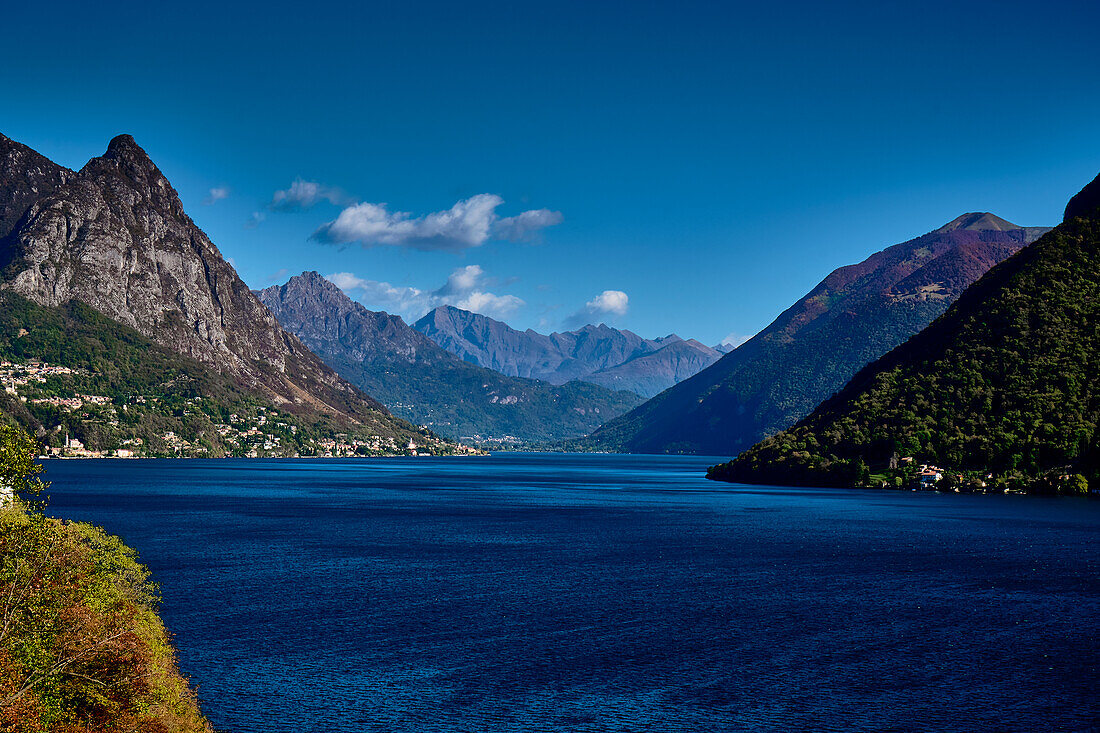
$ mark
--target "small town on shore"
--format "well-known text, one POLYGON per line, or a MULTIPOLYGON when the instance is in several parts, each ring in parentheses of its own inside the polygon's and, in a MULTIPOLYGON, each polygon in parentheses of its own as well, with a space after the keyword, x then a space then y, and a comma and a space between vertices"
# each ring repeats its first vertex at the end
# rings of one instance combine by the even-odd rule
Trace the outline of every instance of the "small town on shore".
POLYGON ((400 440, 392 436, 354 434, 342 431, 329 435, 312 434, 311 426, 301 424, 296 415, 258 404, 248 404, 228 414, 212 400, 199 396, 131 394, 121 398, 79 390, 75 383, 96 376, 77 369, 35 361, 20 363, 0 360, 0 380, 5 396, 26 408, 43 426, 36 436, 44 443, 41 458, 246 457, 304 457, 327 458, 453 455, 478 455, 484 452, 470 446, 449 444, 426 432, 421 437, 400 440), (94 431, 98 446, 74 434, 74 426, 86 432, 94 431))

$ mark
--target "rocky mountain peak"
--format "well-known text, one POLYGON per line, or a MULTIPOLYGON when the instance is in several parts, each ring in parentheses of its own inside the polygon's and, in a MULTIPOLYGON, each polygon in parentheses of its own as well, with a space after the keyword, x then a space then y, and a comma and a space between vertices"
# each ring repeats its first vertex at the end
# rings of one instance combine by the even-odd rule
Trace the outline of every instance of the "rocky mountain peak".
MULTIPOLYGON (((257 297, 279 317, 280 313, 271 306, 278 302, 280 309, 291 308, 299 310, 306 309, 315 309, 317 313, 335 314, 344 319, 349 312, 360 310, 369 313, 362 305, 352 299, 333 283, 315 271, 306 271, 293 277, 281 285, 274 285, 256 292, 257 297)), ((388 313, 378 315, 388 317, 388 313)))
POLYGON ((254 293, 281 323, 318 354, 328 354, 337 350, 345 356, 360 361, 381 358, 394 358, 407 363, 430 351, 445 353, 425 336, 407 326, 400 317, 381 312, 370 311, 316 271, 307 271, 289 279, 285 284, 271 286, 254 293))
POLYGON ((104 154, 89 161, 85 168, 101 166, 107 163, 118 169, 147 175, 151 173, 164 177, 144 149, 128 134, 122 134, 115 137, 111 140, 104 154))
POLYGON ((674 334, 656 339, 646 339, 628 330, 611 327, 604 323, 584 325, 575 330, 542 334, 531 329, 521 332, 489 317, 449 306, 439 306, 411 326, 448 351, 467 361, 509 376, 540 379, 558 385, 577 379, 619 390, 631 391, 643 396, 650 396, 695 373, 718 357, 718 353, 705 347, 707 357, 695 360, 670 358, 678 351, 670 351, 655 359, 635 362, 640 357, 656 354, 683 341, 674 334))
POLYGON ((1010 231, 1023 228, 988 212, 971 212, 962 215, 935 231, 940 232, 946 232, 958 230, 979 231, 1010 231))
POLYGON ((144 150, 138 145, 132 135, 128 134, 121 134, 116 136, 109 142, 106 154, 106 157, 116 158, 120 157, 133 156, 149 160, 148 156, 144 150))
POLYGON ((306 292, 311 292, 321 297, 345 297, 339 287, 324 277, 318 271, 305 271, 299 275, 290 278, 284 286, 291 289, 306 292))
POLYGON ((111 140, 105 153, 88 161, 78 174, 80 178, 93 182, 98 186, 110 188, 114 194, 133 206, 140 200, 147 201, 174 217, 185 217, 183 206, 177 193, 143 148, 139 146, 131 135, 126 134, 117 136, 111 140))
POLYGON ((76 299, 178 353, 209 365, 281 403, 359 421, 389 420, 378 404, 339 377, 283 328, 248 288, 210 240, 186 214, 175 190, 141 147, 128 134, 113 138, 104 155, 90 160, 77 174, 69 175, 51 163, 26 158, 30 167, 41 166, 55 184, 43 195, 30 193, 30 173, 11 179, 21 201, 31 201, 16 223, 0 220, 13 231, 0 241, 0 256, 8 266, 2 286, 38 304, 52 308, 76 299))

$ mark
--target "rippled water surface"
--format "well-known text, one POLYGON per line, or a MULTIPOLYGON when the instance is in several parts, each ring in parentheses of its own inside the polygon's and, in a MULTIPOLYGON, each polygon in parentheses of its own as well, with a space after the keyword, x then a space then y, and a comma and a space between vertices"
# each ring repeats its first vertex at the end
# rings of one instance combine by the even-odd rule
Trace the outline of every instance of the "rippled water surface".
POLYGON ((52 514, 101 524, 138 549, 163 588, 163 613, 210 718, 226 732, 447 731, 1096 730, 1100 719, 1097 624, 1100 619, 1100 501, 743 487, 702 480, 706 458, 519 454, 479 459, 136 461, 50 461, 52 514))

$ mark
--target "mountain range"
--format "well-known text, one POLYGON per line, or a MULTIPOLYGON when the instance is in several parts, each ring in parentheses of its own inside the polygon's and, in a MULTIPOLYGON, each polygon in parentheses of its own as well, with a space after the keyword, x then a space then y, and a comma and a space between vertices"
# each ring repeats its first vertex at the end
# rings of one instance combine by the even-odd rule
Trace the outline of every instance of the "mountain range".
POLYGON ((342 376, 382 401, 395 413, 450 437, 525 443, 557 440, 584 435, 604 422, 643 401, 632 392, 617 391, 575 380, 558 386, 545 381, 505 375, 460 359, 408 325, 398 316, 368 310, 316 272, 306 272, 281 285, 268 287, 256 294, 281 323, 342 376))
MULTIPOLYGON (((245 285, 212 242, 186 214, 177 193, 141 147, 127 134, 112 139, 105 153, 75 172, 59 166, 23 145, 0 135, 0 287, 7 295, 37 306, 25 311, 39 323, 54 322, 56 339, 65 335, 62 322, 79 329, 77 322, 99 319, 183 359, 171 368, 214 371, 235 391, 298 417, 325 432, 351 430, 401 443, 426 440, 419 429, 391 415, 381 404, 342 378, 285 329, 245 285), (56 318, 41 310, 68 311, 56 318), (77 302, 86 308, 71 311, 77 302)), ((127 379, 141 371, 141 364, 127 364, 127 379)), ((88 353, 106 354, 102 343, 88 353)), ((22 326, 8 339, 21 338, 22 326)), ((72 354, 81 352, 77 344, 70 344, 72 354)))
MULTIPOLYGON (((1056 325, 1082 344, 1092 336, 1065 326, 1072 304, 1058 299, 1068 287, 1090 304, 1088 251, 1095 183, 1073 199, 1058 230, 1018 226, 989 213, 968 213, 923 236, 887 248, 859 263, 836 270, 756 336, 730 352, 672 335, 652 340, 602 324, 543 335, 449 306, 438 307, 410 326, 396 316, 368 311, 315 272, 254 294, 188 215, 171 184, 130 135, 120 135, 78 171, 69 170, 0 134, 0 407, 6 416, 37 432, 48 445, 166 455, 376 454, 409 451, 450 452, 460 449, 414 421, 449 436, 529 442, 569 441, 591 430, 581 444, 588 449, 733 455, 805 418, 819 426, 867 383, 869 362, 891 374, 918 375, 912 343, 927 348, 965 336, 997 356, 1007 348, 1024 369, 1030 336, 1003 304, 1015 297, 1043 335, 1050 309, 1035 305, 1039 281, 1050 287, 1056 325), (989 281, 1002 283, 993 313, 975 306, 974 291, 989 294, 989 281), (1007 342, 997 347, 975 321, 1000 325, 1007 342), (1033 260, 1065 276, 1062 283, 1047 280, 1033 260), (965 291, 968 304, 964 319, 952 305, 965 291), (888 354, 905 354, 904 362, 875 362, 888 354), (934 337, 921 333, 935 320, 934 337), (954 317, 956 333, 943 331, 954 317)), ((878 403, 875 417, 896 422, 892 447, 956 466, 999 464, 1032 475, 1058 461, 1091 472, 1091 394, 1085 390, 1076 450, 1062 445, 1041 456, 986 447, 980 457, 968 439, 933 434, 878 403)), ((851 482, 883 458, 858 442, 867 437, 847 421, 856 438, 829 427, 837 443, 810 467, 781 458, 818 481, 826 464, 834 482, 851 482)), ((759 446, 726 476, 771 475, 759 446)), ((955 365, 956 371, 925 380, 933 383, 994 377, 955 365)), ((1000 426, 996 443, 1018 448, 1019 426, 1000 426)), ((1051 388, 1037 367, 1021 378, 1031 388, 1051 388)), ((1083 352, 1084 379, 1092 380, 1090 352, 1083 352)), ((979 357, 956 343, 946 353, 979 357)), ((976 407, 955 394, 952 409, 976 407)), ((1051 374, 1072 374, 1061 361, 1051 374)), ((995 393, 989 415, 1002 408, 995 393)), ((774 445, 790 447, 789 432, 774 445)))
POLYGON ((1015 253, 1048 229, 1019 227, 989 213, 969 213, 923 236, 884 249, 859 263, 837 269, 757 335, 703 371, 665 391, 634 410, 602 426, 583 444, 586 448, 643 453, 693 453, 733 456, 764 437, 787 428, 843 386, 860 368, 915 335, 936 318, 971 284, 991 267, 1015 253))
POLYGON ((955 488, 1021 488, 1080 494, 1100 484, 1100 291, 1100 180, 1099 176, 1069 201, 1061 225, 981 277, 939 318, 920 333, 858 372, 844 388, 795 426, 759 443, 729 463, 711 468, 710 477, 729 481, 824 486, 904 486, 914 480, 918 464, 925 466, 918 479, 935 486, 940 480, 955 488))
POLYGON ((545 335, 532 330, 520 331, 490 317, 449 306, 439 306, 414 323, 413 327, 450 352, 471 363, 511 376, 539 379, 558 385, 577 380, 651 397, 719 360, 723 352, 694 340, 685 340, 674 334, 656 339, 646 339, 630 331, 612 328, 604 324, 585 326, 577 330, 545 335))

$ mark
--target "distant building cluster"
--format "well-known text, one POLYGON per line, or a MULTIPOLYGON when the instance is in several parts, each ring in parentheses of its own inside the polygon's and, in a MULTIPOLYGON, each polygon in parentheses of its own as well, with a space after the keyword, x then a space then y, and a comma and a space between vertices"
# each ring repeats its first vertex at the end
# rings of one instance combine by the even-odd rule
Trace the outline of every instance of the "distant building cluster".
POLYGON ((20 364, 6 361, 0 361, 0 380, 7 394, 18 396, 20 387, 25 387, 31 384, 44 384, 49 376, 71 376, 80 372, 67 367, 51 365, 35 360, 20 364))
MULTIPOLYGON (((477 454, 482 451, 465 446, 450 446, 427 435, 422 442, 388 436, 339 433, 327 438, 304 435, 292 416, 264 406, 250 406, 227 415, 223 406, 210 398, 161 396, 138 394, 117 398, 75 390, 73 378, 90 375, 85 371, 33 361, 21 364, 4 361, 0 363, 0 380, 7 394, 34 408, 54 408, 59 424, 48 430, 42 456, 68 458, 129 458, 163 456, 198 457, 226 454, 241 457, 351 457, 366 456, 431 455, 445 445, 448 453, 477 454), (88 447, 84 441, 70 434, 67 425, 98 425, 117 436, 110 440, 116 447, 105 449, 88 447), (143 432, 147 438, 126 435, 127 429, 120 426, 120 418, 143 432), (149 426, 165 422, 163 418, 170 418, 175 429, 149 430, 149 426), (179 433, 180 424, 194 426, 186 435, 179 433)), ((45 420, 49 414, 38 409, 36 415, 45 420)))
MULTIPOLYGON (((948 474, 947 470, 932 464, 915 464, 914 457, 902 457, 899 462, 902 467, 915 468, 914 489, 934 491, 942 489, 941 483, 948 474)), ((965 488, 969 490, 983 490, 988 488, 987 481, 993 478, 992 474, 986 475, 984 479, 965 476, 960 473, 950 473, 952 491, 959 492, 965 488)))

